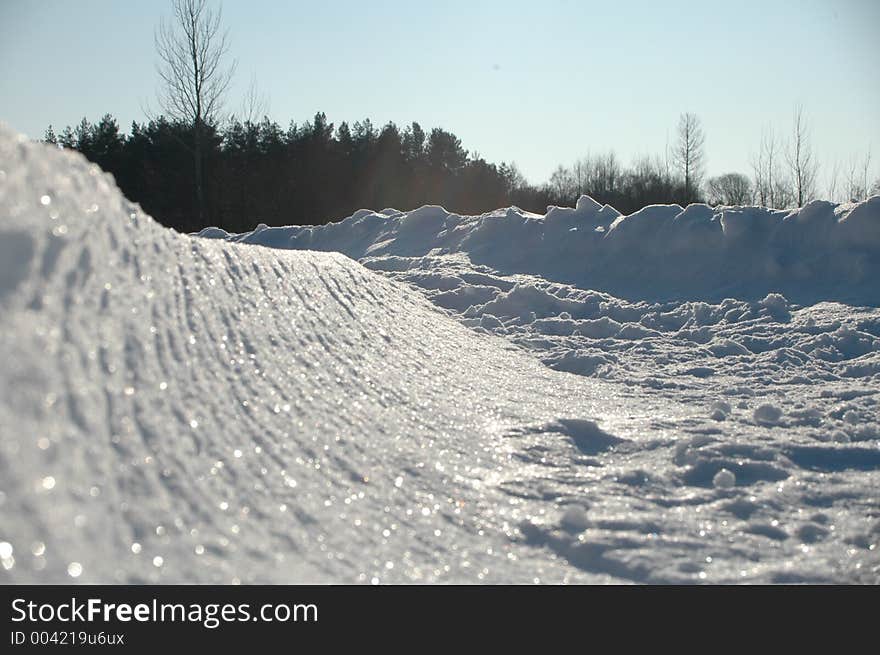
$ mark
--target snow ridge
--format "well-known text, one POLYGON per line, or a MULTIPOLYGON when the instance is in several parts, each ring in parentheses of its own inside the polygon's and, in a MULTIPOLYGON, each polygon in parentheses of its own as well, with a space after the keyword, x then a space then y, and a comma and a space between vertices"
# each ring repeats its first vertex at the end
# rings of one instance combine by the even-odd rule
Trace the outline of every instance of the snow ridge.
POLYGON ((56 151, 0 130, 0 359, 0 502, 2 506, 3 578, 13 582, 215 582, 526 581, 540 575, 559 582, 571 572, 506 534, 535 508, 510 503, 504 480, 530 477, 509 464, 503 429, 537 420, 587 417, 591 384, 574 379, 559 384, 552 372, 499 340, 484 338, 440 314, 417 293, 373 273, 340 254, 306 252, 291 253, 192 238, 161 227, 118 193, 110 178, 76 154, 56 151))
POLYGON ((408 212, 361 210, 339 222, 323 226, 270 228, 262 226, 251 232, 233 235, 212 227, 199 233, 203 236, 274 247, 339 251, 359 260, 367 257, 424 256, 430 254, 464 253, 473 264, 488 266, 504 274, 525 273, 638 300, 679 298, 717 300, 732 297, 760 299, 770 292, 779 292, 800 303, 831 300, 880 305, 880 195, 859 203, 839 204, 816 200, 797 210, 775 210, 759 207, 712 207, 705 205, 652 205, 626 216, 583 195, 575 208, 549 207, 543 217, 512 207, 477 216, 461 216, 431 205, 408 212))

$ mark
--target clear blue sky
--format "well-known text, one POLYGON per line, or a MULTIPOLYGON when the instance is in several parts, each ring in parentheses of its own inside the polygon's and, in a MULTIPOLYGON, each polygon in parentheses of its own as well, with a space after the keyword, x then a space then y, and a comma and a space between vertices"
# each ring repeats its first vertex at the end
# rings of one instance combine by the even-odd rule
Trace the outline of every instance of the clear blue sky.
MULTIPOLYGON (((443 126, 461 137, 465 146, 492 161, 516 161, 531 182, 543 182, 559 162, 567 164, 583 154, 614 149, 623 160, 663 151, 681 111, 698 113, 705 128, 708 171, 713 174, 734 170, 749 172, 749 155, 757 146, 763 125, 787 132, 794 105, 802 103, 811 123, 814 147, 823 163, 821 181, 833 163, 873 150, 875 177, 880 166, 880 2, 873 0, 647 2, 566 0, 436 1, 402 0, 281 2, 228 0, 222 6, 239 72, 227 107, 236 109, 252 75, 270 100, 269 115, 285 125, 292 119, 300 123, 322 109, 335 124, 370 117, 374 123, 419 121, 423 127, 443 126)), ((112 112, 126 130, 132 120, 143 120, 143 105, 154 100, 157 85, 153 33, 161 15, 169 15, 169 2, 147 0, 0 0, 0 119, 37 138, 51 122, 56 128, 112 112)))

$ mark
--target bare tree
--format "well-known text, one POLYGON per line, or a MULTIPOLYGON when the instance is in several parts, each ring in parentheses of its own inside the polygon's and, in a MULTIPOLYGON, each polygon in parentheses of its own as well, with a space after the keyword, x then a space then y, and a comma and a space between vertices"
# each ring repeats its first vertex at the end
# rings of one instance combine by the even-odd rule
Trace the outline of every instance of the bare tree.
POLYGON ((784 208, 793 205, 795 197, 792 181, 781 168, 780 161, 780 141, 775 134, 771 126, 762 130, 761 141, 758 154, 752 156, 752 163, 754 179, 754 201, 763 206, 773 208, 784 208))
POLYGON ((797 198, 797 205, 802 206, 814 198, 816 193, 816 182, 818 171, 818 163, 814 160, 809 138, 809 132, 802 106, 797 106, 795 110, 792 138, 791 142, 786 150, 786 158, 790 171, 797 198))
POLYGON ((236 64, 224 65, 229 45, 228 31, 221 31, 221 9, 214 10, 208 6, 206 0, 172 0, 173 17, 170 22, 162 20, 155 36, 155 44, 160 60, 157 69, 163 84, 158 100, 168 117, 192 126, 192 151, 194 162, 197 210, 200 223, 204 221, 203 150, 205 129, 216 126, 226 91, 232 78, 236 64))
POLYGON ((827 199, 831 201, 836 201, 838 197, 838 189, 840 181, 840 164, 839 160, 835 160, 833 167, 829 170, 826 187, 827 191, 827 199))
POLYGON ((589 154, 586 157, 576 160, 571 169, 570 174, 574 195, 578 197, 587 191, 589 184, 589 177, 591 158, 589 154))
POLYGON ((855 157, 850 158, 847 182, 846 197, 846 201, 855 201, 862 197, 862 190, 858 180, 858 163, 855 157))
POLYGON ((233 120, 237 118, 246 124, 256 124, 267 114, 269 106, 269 100, 267 94, 260 94, 255 76, 252 76, 246 92, 243 98, 238 112, 231 117, 233 120))
POLYGON ((575 182, 571 172, 563 166, 559 165, 552 174, 549 182, 549 186, 553 194, 553 200, 557 202, 563 203, 570 200, 575 195, 575 182))
POLYGON ((776 139, 771 127, 762 130, 760 146, 757 154, 751 155, 754 180, 755 199, 762 206, 773 207, 773 191, 774 159, 776 155, 776 139))
POLYGON ((861 162, 856 156, 851 157, 849 165, 847 184, 847 200, 854 202, 866 199, 871 195, 872 191, 870 181, 870 166, 872 154, 869 148, 861 162))
POLYGON ((571 190, 574 195, 579 196, 585 193, 594 196, 606 196, 615 192, 619 184, 622 173, 620 164, 614 152, 610 151, 605 154, 588 154, 574 163, 568 173, 570 177, 571 190))
POLYGON ((621 166, 614 152, 610 150, 607 154, 598 158, 596 173, 596 180, 595 185, 604 193, 612 194, 616 192, 618 188, 622 174, 621 166))
POLYGON ((703 173, 704 153, 704 134, 697 115, 686 113, 680 116, 677 131, 677 141, 673 150, 673 161, 684 179, 686 200, 689 202, 696 199, 703 173))
POLYGON ((864 191, 863 199, 868 199, 872 192, 869 178, 872 155, 870 148, 869 148, 862 162, 862 187, 864 191))
POLYGON ((708 200, 710 205, 744 205, 751 201, 752 193, 751 183, 748 177, 739 173, 729 173, 709 179, 707 183, 708 200))

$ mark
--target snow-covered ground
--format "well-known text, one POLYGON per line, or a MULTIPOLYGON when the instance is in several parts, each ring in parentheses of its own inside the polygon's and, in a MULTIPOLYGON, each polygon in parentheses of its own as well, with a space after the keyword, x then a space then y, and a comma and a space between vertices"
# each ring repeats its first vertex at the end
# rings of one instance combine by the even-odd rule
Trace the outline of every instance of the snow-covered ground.
POLYGON ((709 582, 880 582, 880 421, 876 402, 880 393, 880 197, 852 207, 815 203, 793 214, 748 208, 652 207, 625 217, 584 197, 575 209, 553 208, 544 217, 509 208, 480 217, 461 217, 432 206, 406 213, 361 211, 341 223, 315 228, 261 228, 241 236, 208 228, 199 239, 165 230, 118 194, 110 179, 76 155, 50 150, 1 130, 0 152, 0 580, 15 582, 709 582))

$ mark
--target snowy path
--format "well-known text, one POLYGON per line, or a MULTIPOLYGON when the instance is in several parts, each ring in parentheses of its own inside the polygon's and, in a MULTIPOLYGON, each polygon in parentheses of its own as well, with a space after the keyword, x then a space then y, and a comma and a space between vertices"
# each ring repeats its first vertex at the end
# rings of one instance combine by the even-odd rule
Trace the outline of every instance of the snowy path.
POLYGON ((725 421, 711 417, 709 378, 696 376, 693 388, 655 387, 553 371, 499 329, 470 328, 427 301, 423 293, 337 254, 286 251, 187 237, 162 228, 121 197, 110 181, 80 158, 23 141, 6 131, 0 133, 0 430, 0 580, 12 582, 521 582, 878 581, 878 470, 876 419, 868 420, 877 384, 827 402, 854 404, 835 419, 847 435, 860 428, 859 444, 818 440, 790 414, 756 425, 751 407, 724 409, 725 421))

